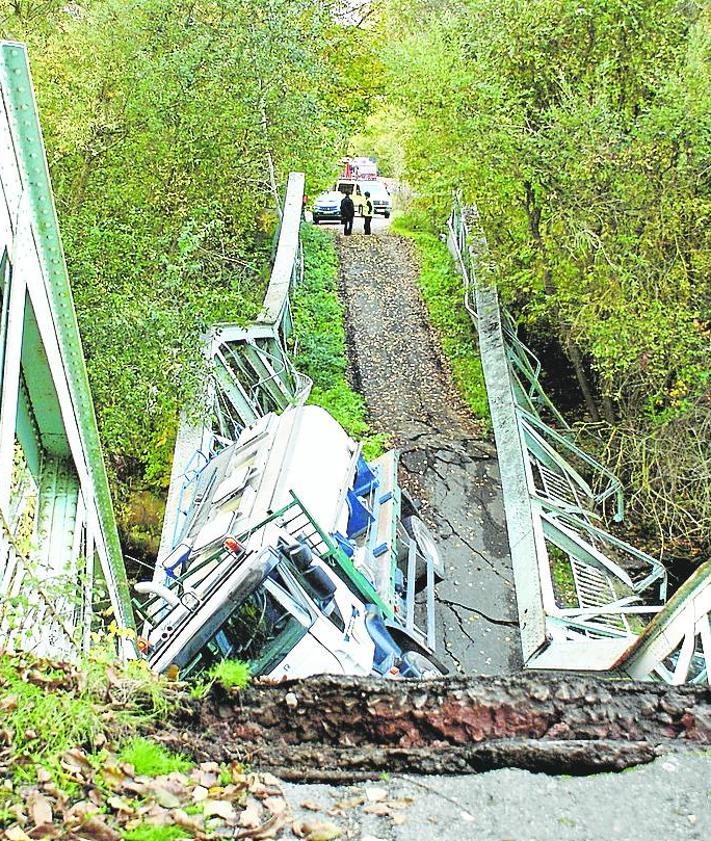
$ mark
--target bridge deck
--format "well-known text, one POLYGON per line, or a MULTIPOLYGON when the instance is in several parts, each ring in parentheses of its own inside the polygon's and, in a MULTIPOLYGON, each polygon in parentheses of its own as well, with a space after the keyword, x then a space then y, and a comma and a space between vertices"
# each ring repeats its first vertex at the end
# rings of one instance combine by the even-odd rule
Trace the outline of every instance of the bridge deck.
POLYGON ((375 431, 389 433, 401 449, 401 482, 414 496, 424 501, 421 514, 435 529, 448 571, 447 579, 437 586, 437 652, 456 672, 502 674, 520 669, 521 661, 515 598, 497 462, 493 447, 481 441, 481 432, 460 399, 442 363, 437 340, 429 327, 417 286, 417 267, 410 242, 381 230, 373 238, 339 236, 342 292, 348 312, 351 372, 366 399, 375 431))

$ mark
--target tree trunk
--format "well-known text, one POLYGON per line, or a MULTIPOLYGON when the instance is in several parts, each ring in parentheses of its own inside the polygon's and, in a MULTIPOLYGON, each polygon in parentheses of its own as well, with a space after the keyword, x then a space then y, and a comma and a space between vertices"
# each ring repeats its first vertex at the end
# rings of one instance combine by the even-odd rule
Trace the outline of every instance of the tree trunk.
POLYGON ((574 368, 577 380, 581 389, 587 410, 594 422, 599 422, 600 416, 595 400, 592 387, 589 381, 581 353, 575 341, 571 338, 566 328, 564 332, 564 346, 574 368))
POLYGON ((616 423, 616 415, 614 402, 609 396, 602 396, 602 412, 604 417, 608 424, 613 425, 616 423))
POLYGON ((711 690, 707 687, 667 685, 626 681, 605 682, 586 677, 551 678, 531 673, 504 677, 451 678, 429 681, 392 681, 367 678, 338 678, 327 676, 272 685, 255 685, 242 692, 217 690, 175 721, 179 728, 165 738, 173 748, 192 751, 200 759, 249 762, 287 778, 342 781, 376 775, 384 771, 422 773, 463 773, 510 766, 539 771, 585 773, 618 769, 648 761, 665 752, 694 749, 711 742, 711 690))

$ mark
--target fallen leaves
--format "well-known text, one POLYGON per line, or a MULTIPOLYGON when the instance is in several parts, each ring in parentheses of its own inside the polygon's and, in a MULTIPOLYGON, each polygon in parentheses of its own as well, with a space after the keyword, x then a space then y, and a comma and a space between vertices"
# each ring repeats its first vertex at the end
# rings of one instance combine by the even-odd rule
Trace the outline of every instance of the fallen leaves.
MULTIPOLYGON (((229 837, 259 841, 277 837, 291 820, 291 813, 277 779, 271 774, 245 774, 240 765, 221 766, 213 762, 200 763, 189 775, 177 772, 155 777, 136 775, 132 766, 118 761, 115 756, 104 752, 103 759, 88 755, 78 748, 62 755, 61 765, 70 781, 77 786, 79 793, 71 803, 66 794, 56 787, 51 775, 44 768, 37 775, 38 785, 19 790, 24 802, 15 804, 12 811, 15 822, 2 836, 10 841, 33 841, 37 839, 61 839, 65 841, 121 841, 125 832, 141 827, 179 826, 186 831, 186 836, 204 840, 229 837)), ((304 836, 311 841, 327 841, 338 836, 323 832, 304 836)))
POLYGON ((341 829, 334 823, 323 821, 295 821, 292 826, 292 831, 298 838, 305 839, 305 841, 331 841, 341 836, 341 829))
POLYGON ((36 826, 40 826, 46 824, 52 824, 53 818, 53 812, 51 803, 49 799, 37 791, 33 791, 27 799, 27 808, 29 819, 36 826))
POLYGON ((31 841, 30 837, 18 826, 14 826, 7 830, 5 834, 7 841, 31 841))

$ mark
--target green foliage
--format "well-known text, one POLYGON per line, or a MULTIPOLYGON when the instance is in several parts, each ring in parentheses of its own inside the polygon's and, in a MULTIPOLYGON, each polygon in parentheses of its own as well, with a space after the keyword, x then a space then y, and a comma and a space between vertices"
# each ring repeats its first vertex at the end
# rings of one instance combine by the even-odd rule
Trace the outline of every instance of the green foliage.
POLYGON ((192 698, 200 700, 206 697, 215 683, 219 683, 225 689, 233 688, 244 689, 248 686, 251 678, 250 663, 238 660, 224 660, 216 664, 200 677, 192 683, 189 691, 192 698))
POLYGON ((127 841, 175 841, 192 836, 187 830, 177 826, 158 826, 146 823, 143 823, 132 829, 123 832, 123 838, 127 841))
POLYGON ((293 309, 296 350, 295 364, 298 369, 310 377, 314 383, 309 402, 323 407, 356 439, 364 438, 364 452, 367 458, 375 458, 387 449, 387 438, 382 434, 367 436, 369 429, 365 401, 349 384, 346 377, 347 365, 345 324, 345 313, 338 295, 338 265, 337 256, 331 235, 312 226, 302 225, 305 269, 303 282, 295 291, 293 309))
POLYGON ((392 446, 391 440, 388 434, 384 433, 375 433, 366 436, 362 442, 362 454, 366 461, 370 461, 380 456, 392 446))
POLYGON ((195 764, 182 755, 173 754, 161 745, 142 737, 133 737, 123 745, 118 755, 119 761, 133 766, 136 775, 143 776, 159 776, 169 774, 173 772, 188 772, 195 764))
POLYGON ((60 774, 59 757, 77 744, 93 745, 104 729, 99 710, 94 707, 95 694, 90 687, 76 691, 77 685, 70 681, 64 690, 66 674, 63 670, 52 668, 37 670, 32 680, 28 679, 31 667, 8 655, 0 655, 0 697, 3 713, 3 725, 11 735, 15 755, 31 758, 32 762, 28 770, 30 777, 34 775, 36 766, 44 766, 60 774), (48 691, 47 686, 57 686, 53 691, 48 691))
POLYGON ((392 230, 414 240, 420 265, 418 284, 428 311, 431 323, 439 335, 443 353, 450 366, 455 384, 473 414, 485 423, 487 430, 490 425, 487 396, 479 354, 476 331, 463 305, 463 287, 461 278, 457 273, 446 245, 432 232, 431 228, 421 214, 414 213, 396 217, 393 221, 392 230))
POLYGON ((233 688, 244 689, 248 686, 251 677, 249 664, 239 660, 223 660, 211 668, 210 675, 213 680, 221 685, 226 689, 233 688))
MULTIPOLYGON (((709 392, 711 301, 707 288, 711 259, 711 181, 711 10, 704 5, 634 0, 446 0, 435 4, 419 0, 383 0, 380 24, 387 104, 403 116, 395 141, 403 150, 405 176, 431 219, 446 219, 453 189, 478 204, 496 265, 500 290, 534 343, 540 338, 567 356, 591 394, 584 407, 595 422, 603 418, 611 432, 610 459, 632 483, 634 507, 656 531, 661 541, 679 542, 699 522, 710 523, 707 496, 696 477, 708 475, 705 456, 696 445, 699 419, 711 415, 709 392), (631 462, 638 438, 658 452, 673 433, 695 457, 695 466, 658 460, 659 475, 641 477, 631 462), (684 503, 679 506, 674 488, 684 489, 684 503)), ((704 541, 711 546, 711 532, 706 525, 704 541)))
POLYGON ((266 281, 278 193, 291 169, 305 170, 311 183, 330 179, 352 122, 365 114, 370 99, 367 43, 358 47, 363 62, 343 61, 343 55, 352 53, 358 32, 338 24, 331 2, 268 0, 94 0, 78 4, 53 2, 4 4, 3 36, 27 41, 80 327, 99 424, 121 520, 136 550, 153 551, 153 529, 129 530, 134 495, 146 487, 161 492, 168 482, 178 412, 197 410, 205 373, 199 338, 216 321, 246 321, 258 312, 266 281))
POLYGON ((78 746, 89 750, 106 741, 107 732, 117 739, 148 725, 155 719, 164 717, 168 708, 165 682, 137 664, 122 667, 115 658, 100 650, 93 653, 78 665, 34 659, 28 655, 0 654, 0 706, 3 716, 3 725, 10 738, 10 769, 17 783, 34 784, 39 767, 46 769, 59 784, 71 788, 71 777, 62 765, 62 756, 78 746))
POLYGON ((578 598, 570 558, 567 553, 548 541, 546 545, 549 557, 551 574, 553 580, 554 590, 559 606, 567 608, 579 606, 578 598))

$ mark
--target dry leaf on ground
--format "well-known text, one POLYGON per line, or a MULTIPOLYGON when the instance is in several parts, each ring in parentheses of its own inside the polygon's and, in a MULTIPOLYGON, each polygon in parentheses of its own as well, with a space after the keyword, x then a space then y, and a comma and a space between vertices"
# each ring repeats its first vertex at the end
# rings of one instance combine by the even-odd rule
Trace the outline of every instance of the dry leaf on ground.
POLYGON ((296 821, 292 826, 292 831, 297 837, 305 839, 305 841, 329 841, 341 837, 342 831, 339 826, 331 822, 321 821, 296 821))
POLYGON ((53 816, 53 812, 51 803, 48 798, 38 792, 32 792, 27 799, 27 809, 30 820, 36 826, 47 824, 52 824, 53 816))
POLYGON ((366 797, 369 802, 377 802, 386 800, 388 795, 387 789, 373 786, 366 786, 365 791, 366 797))
POLYGON ((7 841, 31 841, 30 837, 18 826, 14 826, 9 828, 5 833, 7 841))
POLYGON ((212 817, 219 817, 226 821, 235 821, 237 816, 235 809, 229 802, 222 800, 205 800, 203 803, 203 814, 206 819, 212 817))

